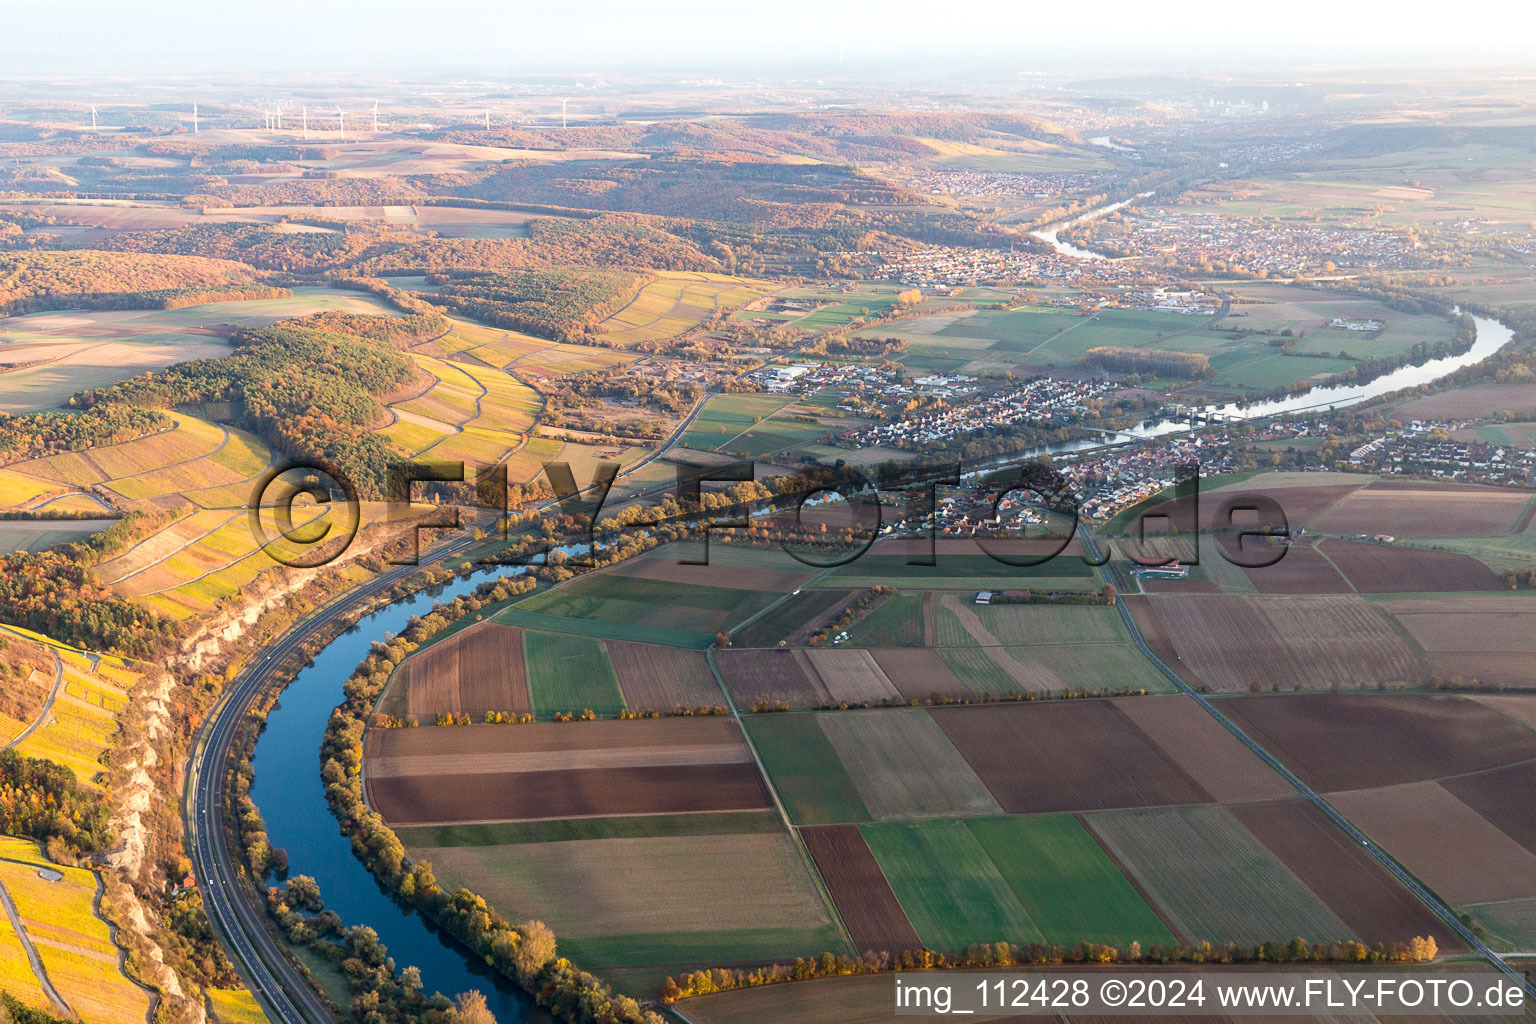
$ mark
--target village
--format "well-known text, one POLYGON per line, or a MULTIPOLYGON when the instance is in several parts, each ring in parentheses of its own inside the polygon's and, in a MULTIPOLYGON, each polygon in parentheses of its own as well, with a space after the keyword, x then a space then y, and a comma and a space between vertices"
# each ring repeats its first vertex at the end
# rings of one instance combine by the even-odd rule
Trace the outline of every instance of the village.
POLYGON ((1449 433, 1463 425, 1456 423, 1430 423, 1415 421, 1402 430, 1384 435, 1354 449, 1348 459, 1350 466, 1369 472, 1416 475, 1456 481, 1512 486, 1529 486, 1536 482, 1536 450, 1493 444, 1480 439, 1456 439, 1449 433))
POLYGON ((1082 240, 1118 255, 1157 256, 1177 266, 1205 268, 1263 276, 1330 273, 1339 267, 1372 270, 1418 269, 1460 263, 1463 255, 1427 243, 1404 232, 1294 223, 1277 224, 1270 219, 1197 214, 1154 208, 1137 214, 1127 211, 1077 228, 1082 240))

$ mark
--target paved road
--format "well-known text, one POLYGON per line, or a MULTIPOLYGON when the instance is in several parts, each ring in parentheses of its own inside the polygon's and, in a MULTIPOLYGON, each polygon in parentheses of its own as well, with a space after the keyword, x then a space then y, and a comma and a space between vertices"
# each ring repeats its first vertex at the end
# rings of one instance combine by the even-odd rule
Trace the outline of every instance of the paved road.
MULTIPOLYGON (((1117 600, 1116 605, 1137 647, 1180 691, 1194 700, 1230 733, 1286 780, 1309 802, 1353 840, 1369 852, 1377 862, 1429 907, 1465 944, 1522 986, 1530 999, 1536 1000, 1536 986, 1519 970, 1506 963, 1503 957, 1489 947, 1466 926, 1452 908, 1337 810, 1298 776, 1230 720, 1204 695, 1189 685, 1148 646, 1125 601, 1117 600)), ((1082 536, 1086 553, 1093 561, 1100 558, 1096 543, 1085 531, 1082 536)), ((1121 593, 1125 592, 1113 566, 1105 563, 1105 574, 1121 593)))
POLYGON ((231 750, 237 731, 258 695, 273 683, 277 668, 303 643, 348 613, 355 603, 380 592, 416 568, 407 566, 386 573, 355 591, 348 592, 291 629, 235 681, 203 727, 190 765, 186 824, 194 868, 208 914, 232 962, 271 1020, 280 1024, 330 1024, 332 1019, 322 1002, 269 931, 265 911, 247 896, 234 866, 221 819, 231 750))
MULTIPOLYGON (((421 567, 401 566, 339 596, 289 629, 234 681, 200 730, 190 764, 184 815, 194 866, 209 917, 232 962, 271 1020, 279 1024, 328 1024, 331 1020, 323 1004, 269 930, 265 908, 249 898, 239 880, 221 821, 229 758, 236 732, 259 694, 277 682, 277 668, 304 643, 350 613, 356 605, 379 594, 421 567)), ((659 458, 676 444, 720 389, 711 387, 654 451, 619 472, 621 479, 659 458)), ((467 533, 422 556, 421 565, 444 561, 460 555, 480 544, 467 533)), ((817 332, 800 345, 769 360, 791 358, 826 332, 817 332)), ((641 498, 670 489, 665 484, 643 489, 633 497, 641 498)), ((539 510, 556 506, 549 500, 539 510)))
POLYGON ((27 726, 24 730, 4 745, 5 749, 17 746, 48 721, 57 698, 63 687, 64 681, 64 668, 58 650, 52 650, 55 666, 55 679, 49 694, 34 721, 27 726))
MULTIPOLYGON (((232 962, 271 1020, 279 1024, 330 1024, 332 1017, 269 930, 265 908, 249 899, 235 869, 221 817, 231 749, 237 731, 259 694, 277 682, 277 669, 300 645, 351 613, 355 606, 381 593, 421 567, 403 565, 341 595, 289 629, 234 681, 200 730, 189 767, 188 796, 184 812, 192 858, 207 912, 232 962)), ((619 473, 625 477, 657 458, 678 441, 715 392, 709 391, 656 450, 619 473)), ((481 543, 466 534, 421 557, 422 566, 459 556, 481 543)), ((662 490, 666 486, 644 490, 640 496, 662 490)))
MULTIPOLYGON (((74 1012, 54 986, 6 887, 0 882, 0 904, 23 948, 33 973, 48 997, 62 1012, 66 1017, 74 1017, 74 1012)), ((35 865, 25 865, 35 869, 35 865)))

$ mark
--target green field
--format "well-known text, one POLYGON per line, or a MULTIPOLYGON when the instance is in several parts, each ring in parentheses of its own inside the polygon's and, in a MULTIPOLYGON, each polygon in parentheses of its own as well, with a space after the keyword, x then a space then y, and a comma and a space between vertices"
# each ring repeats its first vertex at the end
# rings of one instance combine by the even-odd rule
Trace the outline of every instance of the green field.
POLYGON ((956 648, 939 648, 939 655, 944 662, 967 687, 978 693, 1004 694, 1021 692, 1025 689, 1000 665, 986 651, 979 648, 956 648))
POLYGON ((941 603, 936 620, 937 636, 929 640, 935 646, 972 646, 977 642, 971 631, 967 630, 949 604, 957 600, 965 601, 964 609, 977 617, 987 630, 1009 645, 1056 644, 1097 644, 1130 642, 1117 608, 1105 605, 1092 606, 1031 604, 1014 604, 974 605, 969 599, 946 596, 941 603))
POLYGON ((753 590, 719 588, 597 573, 530 598, 517 606, 518 611, 579 620, 592 620, 643 627, 712 634, 724 630, 773 602, 781 595, 753 590))
POLYGON ((759 421, 767 418, 795 401, 792 395, 735 393, 710 398, 700 413, 690 425, 679 442, 682 446, 708 450, 718 450, 728 447, 735 438, 749 430, 759 421))
POLYGON ((1445 318, 1396 313, 1356 300, 1333 300, 1319 291, 1317 301, 1282 307, 1289 317, 1280 321, 1264 317, 1265 306, 1241 306, 1244 316, 1227 319, 1156 311, 1103 309, 1090 316, 1039 307, 977 311, 929 334, 873 329, 862 333, 871 336, 898 336, 909 344, 898 358, 912 371, 979 373, 1013 368, 1021 364, 1037 367, 1076 365, 1094 347, 1109 346, 1204 354, 1215 372, 1212 384, 1239 393, 1277 388, 1296 381, 1343 372, 1361 360, 1398 356, 1419 343, 1433 343, 1450 338, 1454 328, 1445 318), (1316 317, 1361 315, 1360 307, 1386 318, 1387 326, 1376 338, 1316 325, 1316 317), (1298 340, 1286 339, 1298 355, 1285 355, 1277 346, 1284 330, 1305 319, 1315 328, 1298 340), (1350 359, 1324 358, 1317 354, 1333 356, 1343 350, 1350 359))
POLYGON ((887 597, 871 612, 855 622, 849 631, 851 636, 843 645, 868 648, 921 647, 924 643, 923 616, 923 594, 901 593, 887 597))
POLYGON ((1190 942, 1209 941, 1214 944, 1286 941, 1299 936, 1316 943, 1351 937, 1351 931, 1329 908, 1227 811, 1217 806, 1203 806, 1097 813, 1086 816, 1086 821, 1147 893, 1166 921, 1190 942))
POLYGON ((777 813, 769 811, 745 811, 675 815, 641 815, 399 828, 395 831, 406 845, 426 847, 492 846, 602 839, 765 833, 782 832, 783 824, 777 813))
POLYGON ((1086 941, 1123 947, 1134 940, 1144 944, 1172 944, 1176 939, 1078 821, 1070 814, 976 818, 965 823, 1049 943, 1069 945, 1086 941))
POLYGON ((962 820, 935 820, 919 822, 889 822, 862 826, 860 830, 922 942, 930 949, 957 952, 974 943, 1006 941, 1025 945, 1043 941, 1043 936, 978 840, 962 820))
POLYGON ((589 638, 529 631, 524 634, 524 652, 530 696, 536 713, 543 715, 589 709, 600 714, 616 714, 626 707, 611 662, 602 644, 589 638))
POLYGON ((743 628, 732 632, 733 646, 742 648, 773 647, 785 640, 818 616, 833 609, 852 597, 851 591, 808 589, 788 598, 743 628))
POLYGON ((877 820, 900 818, 1002 813, 995 799, 925 709, 913 709, 858 712, 830 712, 817 716, 821 728, 830 741, 870 814, 877 820))
POLYGON ((1062 555, 1037 565, 1022 567, 1009 565, 985 555, 938 555, 936 566, 907 565, 911 556, 866 554, 820 578, 814 585, 846 587, 897 586, 903 589, 1022 589, 1030 586, 1047 587, 1081 586, 1086 589, 1092 578, 1091 569, 1078 558, 1062 555))
POLYGON ((714 634, 591 619, 574 618, 529 611, 520 606, 512 606, 495 615, 493 621, 533 631, 557 632, 596 638, 625 640, 701 650, 708 648, 714 641, 714 634))
POLYGON ((796 824, 819 824, 870 821, 871 816, 835 749, 813 714, 789 713, 770 713, 742 716, 747 733, 781 801, 796 824))
POLYGON ((1458 909, 1466 912, 1486 928, 1492 937, 1511 949, 1528 950, 1536 946, 1536 897, 1487 903, 1467 905, 1458 909))

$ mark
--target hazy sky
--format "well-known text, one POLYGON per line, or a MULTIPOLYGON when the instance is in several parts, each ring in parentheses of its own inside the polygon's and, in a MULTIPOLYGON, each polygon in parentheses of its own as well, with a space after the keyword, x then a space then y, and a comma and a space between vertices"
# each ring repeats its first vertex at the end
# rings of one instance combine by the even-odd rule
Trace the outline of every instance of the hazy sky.
POLYGON ((914 2, 910 0, 775 0, 753 4, 691 0, 580 0, 566 3, 466 0, 382 0, 372 3, 278 0, 245 4, 160 0, 0 0, 0 75, 103 71, 151 74, 217 70, 287 69, 388 71, 393 66, 422 70, 597 70, 636 65, 671 70, 826 66, 841 61, 851 67, 916 58, 928 64, 966 57, 1016 62, 1020 68, 1124 64, 1239 68, 1246 58, 1261 57, 1267 65, 1494 62, 1536 68, 1536 4, 1526 0, 1459 0, 1453 4, 1348 0, 1113 2, 914 2))

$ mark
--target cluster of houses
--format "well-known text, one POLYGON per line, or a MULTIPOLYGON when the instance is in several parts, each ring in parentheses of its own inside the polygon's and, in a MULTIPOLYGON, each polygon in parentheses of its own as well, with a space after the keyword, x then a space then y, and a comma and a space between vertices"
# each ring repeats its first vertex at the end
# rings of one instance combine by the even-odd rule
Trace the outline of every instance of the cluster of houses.
POLYGON ((1203 476, 1232 471, 1233 465, 1230 439, 1223 433, 1198 433, 1162 442, 1137 444, 1063 462, 1057 467, 1079 497, 1079 512, 1087 520, 1106 521, 1122 511, 1174 485, 1179 467, 1198 464, 1203 476))
MULTIPOLYGON (((908 447, 946 440, 1007 424, 1027 421, 1033 424, 1063 423, 1072 421, 1089 408, 1089 401, 1119 388, 1118 384, 1103 380, 1085 380, 1042 377, 1009 386, 971 401, 926 409, 914 415, 876 423, 843 435, 835 442, 844 447, 863 448, 878 446, 908 447)), ((946 382, 950 378, 930 378, 946 382)))
POLYGON ((1081 172, 1055 174, 956 170, 933 170, 921 173, 907 180, 906 185, 915 191, 952 196, 988 196, 1047 199, 1063 196, 1089 194, 1102 187, 1106 180, 1105 175, 1081 172))
POLYGON ((1360 446, 1350 453, 1348 463, 1365 471, 1435 477, 1443 479, 1501 485, 1529 486, 1536 483, 1536 450, 1495 444, 1479 439, 1460 440, 1449 437, 1447 428, 1456 424, 1438 424, 1415 421, 1401 431, 1387 434, 1360 446))
POLYGON ((1001 286, 1058 284, 1089 288, 1102 288, 1120 285, 1142 288, 1150 279, 1147 270, 1132 263, 1107 260, 1082 260, 1031 248, 990 248, 930 245, 911 250, 828 254, 877 260, 864 274, 871 280, 892 280, 922 289, 991 285, 1001 286))
POLYGON ((1174 212, 1157 209, 1140 216, 1125 213, 1117 223, 1098 222, 1089 230, 1108 233, 1117 247, 1145 255, 1159 254, 1185 266, 1212 265, 1280 275, 1327 272, 1330 265, 1366 269, 1418 269, 1444 262, 1442 253, 1427 248, 1408 233, 1311 224, 1277 223, 1268 219, 1174 212))

